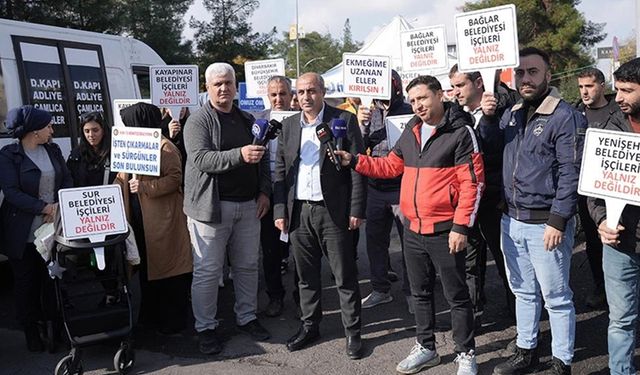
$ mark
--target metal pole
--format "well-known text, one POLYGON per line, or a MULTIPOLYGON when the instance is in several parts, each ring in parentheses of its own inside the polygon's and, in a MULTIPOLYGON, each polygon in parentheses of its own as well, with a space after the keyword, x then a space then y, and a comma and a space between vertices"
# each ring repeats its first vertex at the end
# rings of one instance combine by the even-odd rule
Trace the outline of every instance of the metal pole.
POLYGON ((296 0, 296 22, 295 26, 296 36, 296 78, 300 76, 300 71, 299 50, 299 29, 298 8, 298 0, 296 0))

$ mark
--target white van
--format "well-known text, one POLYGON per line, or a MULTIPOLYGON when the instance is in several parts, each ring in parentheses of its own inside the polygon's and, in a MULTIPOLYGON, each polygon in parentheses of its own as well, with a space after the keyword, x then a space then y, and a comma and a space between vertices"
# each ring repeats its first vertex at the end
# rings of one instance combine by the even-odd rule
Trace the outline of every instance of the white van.
MULTIPOLYGON (((30 104, 48 111, 53 115, 54 131, 54 140, 62 149, 65 157, 77 143, 79 133, 79 114, 94 111, 102 111, 108 123, 113 124, 112 104, 114 99, 149 98, 149 67, 153 65, 163 65, 164 61, 157 53, 144 43, 132 38, 30 23, 0 19, 0 124, 4 124, 9 109, 25 104, 30 104)), ((0 133, 0 148, 12 140, 5 131, 0 133)))
MULTIPOLYGON (((108 124, 113 124, 112 104, 114 99, 149 98, 149 67, 153 65, 164 65, 162 58, 147 45, 133 38, 124 37, 37 24, 0 19, 0 147, 14 141, 6 130, 5 123, 8 110, 26 104, 30 104, 48 111, 53 115, 54 140, 61 148, 65 159, 79 139, 79 114, 92 111, 102 111, 108 124)), ((4 258, 0 254, 0 263, 4 258)))

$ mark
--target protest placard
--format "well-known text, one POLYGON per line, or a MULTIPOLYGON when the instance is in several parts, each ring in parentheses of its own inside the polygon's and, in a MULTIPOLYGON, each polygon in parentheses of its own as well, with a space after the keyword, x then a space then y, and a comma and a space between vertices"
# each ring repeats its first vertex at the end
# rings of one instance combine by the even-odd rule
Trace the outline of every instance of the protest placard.
POLYGON ((625 204, 640 206, 640 134, 626 133, 593 128, 589 128, 586 133, 578 191, 582 195, 605 199, 607 215, 607 224, 610 228, 615 229, 625 204))
MULTIPOLYGON (((151 85, 151 103, 159 107, 165 107, 172 108, 181 107, 198 106, 199 80, 197 65, 159 65, 157 66, 151 66, 149 70, 151 85)), ((174 112, 179 114, 179 110, 174 112)))
POLYGON ((247 90, 245 82, 239 82, 238 87, 238 104, 239 108, 245 111, 252 112, 260 112, 265 110, 264 100, 261 98, 252 98, 247 96, 247 90))
POLYGON ((122 195, 120 185, 110 185, 94 186, 78 188, 62 189, 58 192, 63 234, 66 239, 73 239, 97 237, 115 234, 125 233, 128 228, 126 220, 122 195))
POLYGON ((344 95, 352 97, 359 97, 365 106, 370 106, 372 99, 390 100, 391 94, 391 69, 389 56, 383 56, 365 55, 349 53, 343 53, 343 75, 344 95))
POLYGON ((402 71, 406 72, 415 71, 430 71, 438 69, 443 69, 448 67, 448 56, 445 26, 443 25, 407 30, 400 33, 401 45, 402 71))
POLYGON ((151 99, 116 99, 112 102, 114 103, 113 107, 114 113, 113 117, 114 121, 114 127, 123 127, 125 126, 121 117, 120 112, 123 109, 133 105, 140 102, 151 104, 151 99))
MULTIPOLYGON (((459 71, 464 72, 480 71, 485 82, 493 82, 496 69, 514 67, 519 66, 519 48, 515 4, 506 5, 458 14, 455 17, 456 35, 459 71)), ((485 84, 485 91, 493 92, 493 84, 485 84)))
POLYGON ((245 70, 246 90, 247 97, 256 98, 267 98, 267 85, 269 78, 275 75, 285 75, 284 59, 271 59, 269 60, 262 60, 246 62, 244 65, 245 70))
POLYGON ((387 136, 388 147, 390 151, 395 145, 410 119, 414 117, 413 113, 408 115, 403 115, 389 116, 385 118, 385 124, 387 136))
POLYGON ((161 134, 160 129, 132 127, 115 127, 112 129, 111 152, 111 170, 117 172, 123 172, 135 174, 158 176, 160 175, 160 160, 161 134))

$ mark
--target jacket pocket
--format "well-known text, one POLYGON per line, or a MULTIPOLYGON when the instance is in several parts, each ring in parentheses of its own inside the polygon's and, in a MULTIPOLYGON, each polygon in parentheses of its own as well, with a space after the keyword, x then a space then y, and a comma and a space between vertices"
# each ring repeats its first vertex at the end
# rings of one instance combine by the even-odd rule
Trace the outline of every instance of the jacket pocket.
POLYGON ((458 199, 459 194, 457 189, 453 186, 455 185, 450 184, 449 187, 449 200, 451 207, 455 209, 457 207, 458 199))

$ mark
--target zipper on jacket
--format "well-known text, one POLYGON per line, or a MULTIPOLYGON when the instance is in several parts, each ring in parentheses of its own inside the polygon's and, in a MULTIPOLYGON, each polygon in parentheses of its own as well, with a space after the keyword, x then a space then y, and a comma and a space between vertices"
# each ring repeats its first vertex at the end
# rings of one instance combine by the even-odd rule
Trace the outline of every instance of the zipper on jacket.
MULTIPOLYGON (((415 181, 413 198, 414 202, 414 207, 418 221, 419 225, 418 232, 420 234, 422 234, 422 221, 418 211, 417 199, 418 181, 419 181, 420 167, 419 168, 420 163, 418 161, 418 165, 416 169, 416 176, 415 181)), ((418 159, 421 159, 422 155, 422 151, 420 151, 418 155, 418 159)))

